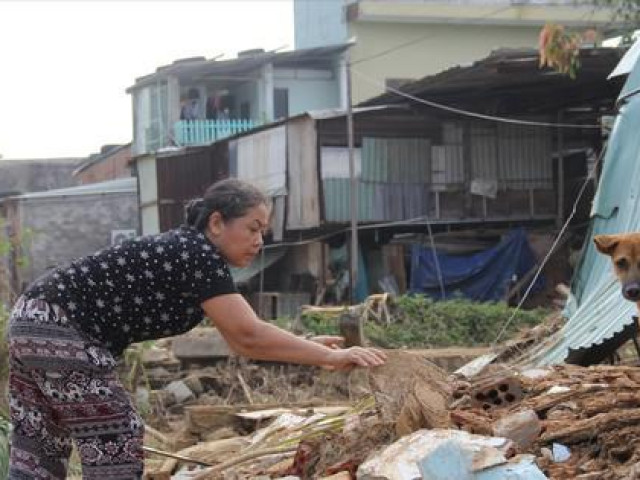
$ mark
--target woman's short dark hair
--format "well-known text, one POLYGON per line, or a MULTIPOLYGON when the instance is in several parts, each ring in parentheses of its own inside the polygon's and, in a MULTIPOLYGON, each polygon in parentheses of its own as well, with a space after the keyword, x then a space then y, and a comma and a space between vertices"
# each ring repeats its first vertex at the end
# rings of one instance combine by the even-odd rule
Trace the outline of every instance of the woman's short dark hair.
POLYGON ((225 221, 241 217, 245 215, 249 209, 261 205, 269 205, 268 197, 257 187, 247 182, 233 178, 228 178, 215 183, 208 188, 202 198, 191 200, 186 207, 186 223, 201 231, 205 230, 211 213, 218 212, 225 221))

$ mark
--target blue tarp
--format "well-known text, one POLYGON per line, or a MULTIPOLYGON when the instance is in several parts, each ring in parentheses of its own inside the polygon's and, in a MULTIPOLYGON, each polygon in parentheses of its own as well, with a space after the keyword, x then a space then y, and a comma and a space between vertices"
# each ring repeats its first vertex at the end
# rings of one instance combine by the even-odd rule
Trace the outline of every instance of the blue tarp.
MULTIPOLYGON (((527 240, 525 229, 520 228, 512 230, 494 247, 472 255, 452 255, 436 252, 447 298, 460 294, 475 301, 495 301, 502 300, 515 279, 520 279, 535 266, 536 260, 527 240)), ((432 249, 417 245, 413 245, 412 253, 410 288, 411 293, 422 293, 437 299, 442 298, 438 274, 432 249)), ((545 283, 540 275, 533 290, 539 290, 545 283)))

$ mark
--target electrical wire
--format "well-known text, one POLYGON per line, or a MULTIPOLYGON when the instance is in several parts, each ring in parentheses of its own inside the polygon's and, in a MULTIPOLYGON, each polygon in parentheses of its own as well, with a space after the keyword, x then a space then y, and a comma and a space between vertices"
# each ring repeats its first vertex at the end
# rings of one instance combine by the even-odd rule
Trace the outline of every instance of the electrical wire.
POLYGON ((575 200, 570 214, 563 225, 552 245, 540 264, 526 291, 517 305, 513 310, 512 314, 502 327, 493 343, 490 345, 493 350, 512 322, 531 292, 542 271, 568 227, 570 223, 577 211, 577 207, 590 181, 595 177, 595 173, 604 156, 606 149, 606 145, 601 151, 597 159, 582 185, 575 200))
MULTIPOLYGON (((378 58, 423 41, 441 36, 441 33, 432 33, 415 38, 406 42, 402 43, 366 57, 360 58, 353 61, 352 65, 358 64, 378 58)), ((513 7, 509 4, 508 6, 500 8, 487 14, 478 17, 478 19, 486 19, 513 7)))
POLYGON ((385 90, 413 101, 427 105, 431 107, 459 115, 474 118, 502 123, 526 126, 563 128, 578 129, 600 129, 601 125, 585 124, 574 124, 532 121, 515 119, 506 117, 501 117, 483 114, 462 109, 423 99, 388 86, 381 82, 353 68, 352 72, 369 83, 382 88, 385 90))

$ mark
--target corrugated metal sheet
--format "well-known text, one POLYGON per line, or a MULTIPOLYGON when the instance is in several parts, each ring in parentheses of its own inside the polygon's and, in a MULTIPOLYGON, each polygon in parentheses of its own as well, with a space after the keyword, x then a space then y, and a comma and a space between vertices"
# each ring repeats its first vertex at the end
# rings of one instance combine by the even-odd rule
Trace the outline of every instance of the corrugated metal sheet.
MULTIPOLYGON (((429 185, 423 184, 409 184, 370 182, 360 181, 358 188, 358 221, 367 222, 394 221, 411 219, 423 216, 428 214, 429 185)), ((350 222, 350 179, 324 179, 323 183, 324 193, 325 218, 326 222, 350 222)))
POLYGON ((137 190, 137 179, 133 177, 127 177, 113 180, 66 188, 27 193, 13 197, 13 199, 22 200, 31 200, 58 197, 62 197, 105 194, 124 193, 135 193, 137 190))
POLYGON ((459 145, 437 145, 432 147, 432 177, 431 182, 433 186, 434 190, 442 190, 456 187, 464 184, 465 179, 464 156, 463 146, 459 145))
MULTIPOLYGON (((349 167, 349 155, 348 148, 344 147, 322 147, 320 152, 321 158, 321 175, 322 179, 331 178, 350 178, 349 167)), ((361 176, 361 148, 354 148, 354 153, 355 173, 357 177, 361 176)))
POLYGON ((431 140, 423 138, 382 138, 364 137, 362 143, 362 179, 366 181, 383 182, 426 183, 430 181, 431 149, 431 140))
POLYGON ((537 127, 529 127, 504 124, 499 124, 498 129, 498 169, 501 188, 522 189, 533 188, 546 189, 553 189, 553 167, 550 130, 537 127))
POLYGON ((475 124, 471 126, 470 143, 471 167, 472 168, 471 177, 472 179, 494 180, 498 180, 498 158, 497 125, 488 126, 475 124))
POLYGON ((156 162, 157 174, 157 188, 160 230, 165 231, 178 226, 184 222, 184 206, 188 200, 202 196, 205 190, 212 184, 221 179, 228 177, 229 173, 229 163, 228 148, 226 142, 206 147, 190 148, 177 154, 157 156, 156 162))
POLYGON ((630 73, 640 57, 640 40, 637 38, 633 45, 627 52, 611 74, 606 78, 610 79, 617 76, 626 75, 630 73))
POLYGON ((305 116, 287 123, 288 167, 287 223, 287 229, 302 229, 319 227, 320 220, 317 137, 314 119, 305 116))
MULTIPOLYGON (((572 293, 565 313, 570 319, 556 336, 554 344, 538 352, 533 362, 540 364, 552 364, 564 361, 570 349, 589 348, 610 338, 632 322, 632 315, 637 312, 636 306, 622 297, 619 285, 615 279, 610 259, 596 251, 593 243, 589 242, 572 283, 572 293)), ((640 95, 634 95, 621 109, 613 128, 604 160, 603 170, 593 204, 591 226, 588 238, 601 234, 640 231, 640 153, 640 136, 637 131, 640 120, 640 95)), ((623 92, 640 85, 640 64, 636 62, 634 69, 628 79, 623 92)))
POLYGON ((453 145, 463 145, 463 132, 464 132, 462 124, 459 122, 444 122, 442 125, 442 140, 444 144, 453 145))
MULTIPOLYGON (((325 216, 325 220, 329 222, 347 222, 351 219, 350 212, 350 179, 323 179, 325 216)), ((377 184, 370 182, 360 182, 358 188, 358 220, 365 222, 380 221, 384 220, 383 212, 376 208, 376 197, 385 195, 377 188, 377 184)))
POLYGON ((287 191, 286 178, 287 161, 286 154, 286 126, 282 125, 274 128, 258 132, 238 139, 231 142, 231 148, 236 150, 235 171, 237 178, 248 181, 260 187, 271 196, 285 195, 287 191))

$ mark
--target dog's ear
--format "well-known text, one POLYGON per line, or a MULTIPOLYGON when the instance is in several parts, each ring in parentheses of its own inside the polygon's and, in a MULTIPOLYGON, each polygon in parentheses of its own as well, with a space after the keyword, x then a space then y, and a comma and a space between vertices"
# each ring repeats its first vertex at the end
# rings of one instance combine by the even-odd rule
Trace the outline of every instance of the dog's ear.
POLYGON ((611 255, 618 244, 620 240, 618 235, 596 235, 593 239, 595 245, 598 251, 606 255, 611 255))

